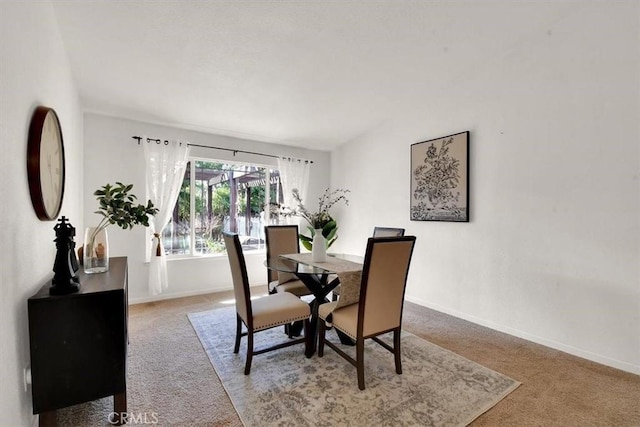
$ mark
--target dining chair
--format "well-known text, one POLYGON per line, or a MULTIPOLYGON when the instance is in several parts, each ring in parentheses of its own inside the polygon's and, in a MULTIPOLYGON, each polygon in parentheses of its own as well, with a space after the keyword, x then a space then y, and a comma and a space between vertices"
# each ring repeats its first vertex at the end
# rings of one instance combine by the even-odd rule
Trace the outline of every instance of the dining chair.
POLYGON ((339 307, 339 301, 322 304, 319 308, 319 331, 318 356, 323 357, 325 344, 356 367, 359 390, 365 390, 364 367, 364 341, 370 338, 394 354, 396 373, 402 374, 401 357, 401 326, 406 282, 416 237, 415 236, 385 237, 368 239, 360 286, 358 303, 339 307), (327 323, 344 333, 355 341, 356 349, 355 359, 346 353, 335 344, 325 339, 327 323), (393 344, 391 345, 380 339, 378 335, 393 332, 393 344))
POLYGON ((393 237, 404 236, 405 230, 404 228, 400 228, 382 227, 374 226, 373 237, 393 237))
POLYGON ((237 320, 234 353, 239 353, 241 337, 248 336, 244 374, 249 375, 253 356, 300 343, 305 343, 305 354, 310 355, 311 335, 309 325, 310 309, 307 303, 289 292, 280 292, 251 300, 250 289, 245 260, 238 234, 223 232, 223 236, 229 260, 232 275, 235 298, 237 320), (253 337, 255 333, 282 325, 289 324, 296 321, 304 321, 304 338, 292 339, 258 350, 254 349, 253 337), (242 332, 244 323, 247 332, 242 332))
MULTIPOLYGON (((372 237, 395 237, 404 236, 405 230, 404 228, 400 228, 382 227, 375 226, 372 237)), ((340 286, 337 286, 332 293, 332 301, 336 301, 340 294, 340 286)))
MULTIPOLYGON (((300 253, 298 227, 297 225, 270 225, 265 227, 266 253, 267 258, 277 257, 283 254, 296 253, 300 253)), ((294 274, 267 269, 268 277, 268 288, 270 294, 281 292, 289 292, 299 297, 311 294, 311 291, 294 274)))

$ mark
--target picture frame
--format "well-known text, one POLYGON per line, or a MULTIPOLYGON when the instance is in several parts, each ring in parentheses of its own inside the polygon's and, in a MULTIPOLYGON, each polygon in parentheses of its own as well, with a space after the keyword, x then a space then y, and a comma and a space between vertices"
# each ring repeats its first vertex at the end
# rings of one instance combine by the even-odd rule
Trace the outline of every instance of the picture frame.
POLYGON ((411 176, 410 217, 411 221, 428 221, 469 222, 469 130, 447 136, 411 144, 411 176))

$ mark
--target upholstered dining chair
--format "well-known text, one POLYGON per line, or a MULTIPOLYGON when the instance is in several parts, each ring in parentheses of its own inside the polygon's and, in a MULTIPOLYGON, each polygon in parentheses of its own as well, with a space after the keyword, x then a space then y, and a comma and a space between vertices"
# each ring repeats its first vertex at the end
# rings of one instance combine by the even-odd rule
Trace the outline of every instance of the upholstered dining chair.
POLYGON ((374 226, 373 237, 393 237, 404 236, 405 230, 404 228, 400 228, 382 227, 374 226))
POLYGON ((237 234, 222 232, 229 260, 233 281, 237 317, 234 353, 239 353, 241 337, 248 336, 244 374, 249 375, 253 356, 300 343, 305 343, 305 354, 310 355, 311 341, 311 335, 309 325, 310 309, 307 303, 290 293, 282 292, 251 300, 249 283, 243 251, 237 234), (257 350, 254 349, 253 338, 255 333, 278 326, 291 323, 297 321, 304 321, 304 338, 290 339, 275 345, 257 350), (244 323, 247 332, 242 332, 244 323))
MULTIPOLYGON (((384 227, 375 226, 372 237, 393 237, 404 236, 405 230, 404 228, 400 228, 384 227)), ((332 300, 335 301, 337 300, 340 294, 340 286, 337 286, 332 292, 332 300)))
MULTIPOLYGON (((265 227, 266 253, 267 258, 277 257, 282 254, 299 253, 299 237, 297 225, 270 225, 265 227)), ((312 294, 307 287, 291 273, 283 272, 267 269, 268 277, 268 287, 270 295, 277 292, 289 292, 299 297, 312 294)))
POLYGON ((370 338, 394 354, 396 373, 402 374, 401 357, 401 326, 406 282, 415 241, 415 236, 385 237, 368 239, 360 286, 359 297, 356 303, 340 307, 340 301, 322 304, 319 308, 319 333, 318 356, 323 357, 325 344, 356 367, 359 390, 365 389, 364 369, 364 341, 370 338), (356 359, 351 357, 335 344, 325 339, 327 322, 354 340, 356 344, 356 359), (381 340, 378 335, 393 332, 393 346, 381 340))

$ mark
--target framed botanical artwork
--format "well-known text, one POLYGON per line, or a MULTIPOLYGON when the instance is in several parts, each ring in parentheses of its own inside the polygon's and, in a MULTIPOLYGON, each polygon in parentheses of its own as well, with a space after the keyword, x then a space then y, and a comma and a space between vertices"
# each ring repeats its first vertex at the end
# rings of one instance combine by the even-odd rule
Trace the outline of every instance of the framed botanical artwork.
POLYGON ((469 222, 469 131, 417 143, 411 145, 411 172, 410 219, 417 221, 436 221, 469 222))

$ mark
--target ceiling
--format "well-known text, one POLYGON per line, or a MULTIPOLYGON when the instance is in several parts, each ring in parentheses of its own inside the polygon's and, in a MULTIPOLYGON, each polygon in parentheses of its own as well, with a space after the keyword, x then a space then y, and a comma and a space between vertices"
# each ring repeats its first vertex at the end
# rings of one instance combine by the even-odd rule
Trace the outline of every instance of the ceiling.
POLYGON ((54 7, 75 79, 86 111, 242 138, 329 151, 397 117, 420 110, 426 115, 450 89, 472 78, 483 65, 517 47, 522 39, 541 32, 573 7, 562 1, 558 4, 515 1, 371 1, 358 0, 290 1, 190 0, 176 1, 54 0, 54 7))

